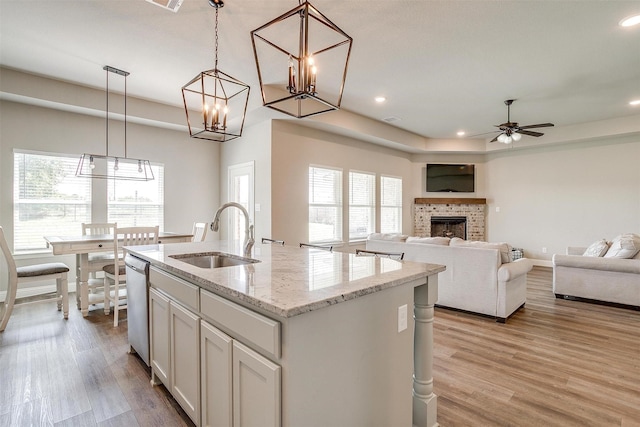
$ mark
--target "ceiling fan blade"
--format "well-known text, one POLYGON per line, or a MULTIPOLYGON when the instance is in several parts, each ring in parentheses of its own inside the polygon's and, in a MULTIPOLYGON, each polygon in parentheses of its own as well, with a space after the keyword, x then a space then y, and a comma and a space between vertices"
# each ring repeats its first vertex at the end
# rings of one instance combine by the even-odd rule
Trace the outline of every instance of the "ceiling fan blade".
POLYGON ((519 130, 517 133, 524 135, 532 136, 535 137, 539 137, 543 135, 544 135, 544 133, 538 132, 529 131, 525 130, 519 130))
POLYGON ((498 132, 498 133, 502 131, 499 130, 494 130, 496 131, 493 131, 477 134, 466 136, 466 138, 471 138, 484 135, 491 134, 498 132))
POLYGON ((543 124, 538 124, 523 126, 520 127, 520 129, 528 129, 535 128, 548 127, 552 127, 555 125, 551 123, 541 123, 543 124))
POLYGON ((494 142, 498 140, 498 137, 501 135, 499 135, 497 136, 490 141, 488 142, 494 142))

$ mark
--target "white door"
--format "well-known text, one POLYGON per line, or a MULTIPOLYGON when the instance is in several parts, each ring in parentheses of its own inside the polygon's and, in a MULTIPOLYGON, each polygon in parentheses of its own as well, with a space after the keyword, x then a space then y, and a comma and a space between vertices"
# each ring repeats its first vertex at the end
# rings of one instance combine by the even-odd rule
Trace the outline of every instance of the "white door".
MULTIPOLYGON (((255 225, 254 218, 254 161, 246 163, 230 166, 228 170, 228 201, 240 203, 249 213, 250 223, 255 225)), ((233 208, 227 209, 228 213, 229 228, 228 239, 242 241, 245 237, 245 219, 240 210, 233 208)))

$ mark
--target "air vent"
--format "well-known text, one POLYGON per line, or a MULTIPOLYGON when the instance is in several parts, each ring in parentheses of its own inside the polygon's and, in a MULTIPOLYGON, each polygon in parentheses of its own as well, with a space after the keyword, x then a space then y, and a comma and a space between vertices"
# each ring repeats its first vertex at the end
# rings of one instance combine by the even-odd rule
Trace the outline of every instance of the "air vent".
POLYGON ((402 120, 398 117, 394 116, 390 116, 390 117, 383 118, 382 120, 388 123, 391 123, 396 122, 402 120))
POLYGON ((182 0, 145 0, 148 2, 169 10, 173 12, 177 12, 180 7, 182 3, 182 0))

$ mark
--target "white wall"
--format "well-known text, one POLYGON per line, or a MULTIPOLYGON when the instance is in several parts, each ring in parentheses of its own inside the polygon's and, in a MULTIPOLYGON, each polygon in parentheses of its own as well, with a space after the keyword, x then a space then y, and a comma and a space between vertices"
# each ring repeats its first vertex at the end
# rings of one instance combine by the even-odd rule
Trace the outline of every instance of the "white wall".
POLYGON ((410 206, 415 195, 409 190, 411 179, 411 162, 407 153, 365 143, 342 136, 318 130, 303 127, 288 121, 273 121, 272 150, 272 225, 273 237, 294 244, 308 241, 308 167, 313 165, 342 168, 343 176, 351 170, 363 171, 403 178, 403 205, 407 207, 403 213, 403 232, 410 233, 412 229, 412 218, 410 206))
POLYGON ((489 155, 486 163, 487 211, 488 240, 509 242, 514 246, 524 248, 526 257, 550 261, 553 253, 565 253, 566 246, 586 246, 599 239, 611 239, 621 233, 640 233, 640 135, 612 137, 557 146, 489 155), (543 246, 547 249, 547 254, 542 253, 543 246), (500 212, 496 212, 496 207, 500 207, 500 212))
MULTIPOLYGON (((228 167, 249 162, 254 162, 254 180, 255 204, 260 206, 260 212, 250 212, 254 226, 255 240, 259 242, 261 237, 271 237, 271 167, 271 121, 265 121, 244 129, 242 137, 221 144, 220 191, 220 204, 213 209, 210 214, 211 220, 216 210, 220 205, 229 201, 228 190, 228 167)), ((227 230, 221 225, 219 238, 227 239, 227 230)), ((221 224, 226 224, 226 217, 221 219, 221 224)))

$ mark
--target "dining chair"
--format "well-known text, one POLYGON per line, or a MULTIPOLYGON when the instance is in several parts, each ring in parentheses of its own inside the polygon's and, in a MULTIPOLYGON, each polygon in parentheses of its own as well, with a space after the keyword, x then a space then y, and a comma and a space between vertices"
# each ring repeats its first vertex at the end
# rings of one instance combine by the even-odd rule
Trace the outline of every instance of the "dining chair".
POLYGON ((299 243, 299 247, 302 248, 304 247, 309 248, 318 249, 327 251, 332 252, 333 250, 333 246, 328 246, 318 245, 306 243, 299 243))
POLYGON ((159 226, 153 227, 136 227, 114 228, 114 235, 113 246, 114 260, 108 265, 103 268, 104 276, 104 311, 106 315, 110 314, 110 304, 113 303, 114 317, 114 327, 118 326, 119 311, 127 308, 127 303, 121 304, 121 300, 126 300, 126 269, 123 259, 118 257, 119 248, 121 245, 123 254, 127 253, 126 252, 125 246, 133 246, 154 244, 158 244, 159 226))
MULTIPOLYGON (((101 272, 106 265, 112 264, 114 255, 112 251, 107 248, 106 252, 88 254, 88 260, 87 275, 88 279, 86 283, 84 282, 80 283, 81 288, 76 293, 76 302, 79 310, 81 306, 80 300, 85 300, 89 303, 94 304, 101 301, 102 298, 98 299, 93 295, 97 294, 98 289, 102 290, 104 285, 104 279, 101 277, 97 277, 96 273, 101 272)), ((118 223, 81 223, 82 236, 91 235, 106 235, 111 236, 118 223)), ((76 264, 76 277, 81 278, 79 255, 76 264)))
POLYGON ((53 300, 57 301, 57 306, 58 310, 63 312, 64 319, 68 319, 68 287, 67 274, 70 270, 68 266, 63 263, 58 262, 41 264, 19 267, 16 266, 14 258, 10 250, 4 234, 3 228, 0 225, 0 246, 6 262, 8 275, 8 284, 5 298, 0 307, 0 332, 4 331, 15 306, 37 303, 46 302, 53 300), (21 284, 56 279, 56 292, 54 297, 41 298, 34 301, 15 304, 18 286, 21 284))
POLYGON ((201 242, 205 240, 209 226, 208 222, 201 223, 203 222, 194 222, 192 230, 192 242, 201 242))
POLYGON ((356 249, 356 255, 373 256, 380 257, 384 257, 397 260, 403 260, 404 256, 404 252, 394 253, 390 252, 376 251, 368 250, 356 249))

